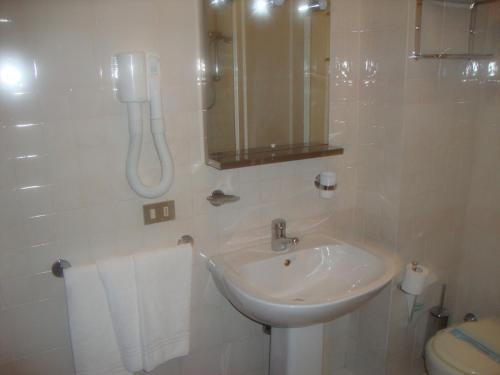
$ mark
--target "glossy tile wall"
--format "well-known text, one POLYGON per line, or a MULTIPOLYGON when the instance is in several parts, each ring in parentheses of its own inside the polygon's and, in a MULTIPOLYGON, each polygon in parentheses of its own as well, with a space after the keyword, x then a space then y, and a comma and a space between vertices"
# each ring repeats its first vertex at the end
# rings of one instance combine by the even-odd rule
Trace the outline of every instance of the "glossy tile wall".
POLYGON ((500 241, 500 181, 498 164, 500 159, 500 130, 498 109, 500 105, 500 82, 498 78, 489 82, 487 93, 481 97, 484 101, 483 112, 479 114, 478 133, 476 137, 472 172, 471 177, 472 184, 469 195, 463 242, 463 256, 461 261, 458 288, 456 295, 455 310, 457 318, 463 317, 467 312, 472 312, 482 317, 486 317, 500 314, 500 276, 498 272, 498 264, 500 264, 500 252, 498 248, 500 241))
MULTIPOLYGON (((174 244, 178 237, 189 232, 196 238, 197 258, 194 275, 192 352, 186 358, 175 360, 157 370, 156 374, 266 374, 268 339, 257 326, 244 319, 225 302, 213 286, 200 254, 211 254, 244 244, 247 239, 269 235, 268 223, 279 215, 294 223, 290 229, 296 232, 321 222, 336 236, 379 244, 399 252, 405 260, 418 259, 436 270, 441 280, 452 280, 452 272, 458 269, 462 231, 465 227, 469 245, 490 227, 469 226, 484 193, 490 203, 497 185, 481 185, 484 168, 494 168, 497 159, 493 142, 498 116, 498 93, 481 100, 484 87, 473 71, 488 72, 489 64, 473 65, 461 62, 409 61, 414 0, 332 0, 332 127, 335 140, 347 148, 344 156, 219 172, 203 165, 202 117, 196 71, 198 58, 197 0, 0 0, 0 24, 0 69, 4 69, 0 105, 0 374, 21 375, 48 373, 73 374, 62 282, 47 272, 54 259, 61 255, 76 265, 109 256, 174 244), (177 221, 146 227, 141 224, 141 200, 131 192, 124 178, 124 164, 128 139, 125 108, 114 100, 110 78, 110 59, 114 52, 137 49, 159 51, 163 64, 163 88, 167 135, 176 167, 175 184, 165 198, 176 200, 177 221), (339 175, 340 187, 333 201, 320 200, 311 180, 322 170, 335 170, 339 175), (216 187, 242 196, 240 203, 215 210, 204 199, 216 187), (470 176, 476 176, 466 221, 466 198, 470 176), (476 114, 487 109, 490 117, 478 123, 476 114)), ((409 327, 405 319, 406 309, 396 289, 388 288, 363 309, 327 326, 330 374, 410 374, 421 370, 420 352, 425 311, 409 327)), ((146 181, 158 179, 159 167, 151 147, 146 147, 141 170, 146 181)), ((427 309, 435 301, 435 288, 424 299, 427 309)), ((468 245, 464 259, 473 259, 478 253, 468 245)), ((498 70, 493 69, 490 83, 498 82, 498 70)), ((480 250, 491 255, 492 241, 480 250)), ((480 301, 481 313, 492 307, 480 301)), ((485 257, 478 270, 493 258, 485 257)))
POLYGON ((481 94, 481 109, 477 116, 477 128, 475 138, 471 176, 471 185, 469 193, 463 241, 463 255, 460 267, 460 273, 455 308, 458 319, 469 311, 483 317, 500 314, 500 276, 497 270, 500 263, 500 252, 498 248, 500 241, 500 170, 499 166, 500 156, 500 81, 498 71, 500 64, 500 3, 495 6, 487 9, 489 15, 488 26, 486 30, 486 42, 489 48, 496 52, 497 58, 489 63, 480 78, 484 88, 481 94))
MULTIPOLYGON (((338 17, 337 28, 333 35, 336 73, 336 106, 333 110, 334 120, 340 126, 346 124, 352 129, 351 136, 355 139, 357 180, 356 191, 356 205, 354 221, 355 237, 362 242, 373 244, 397 251, 397 234, 399 221, 402 157, 403 100, 405 78, 407 10, 408 2, 386 0, 377 2, 359 0, 353 1, 334 1, 333 15, 338 17)), ((389 313, 391 293, 389 288, 352 315, 348 334, 352 345, 347 352, 346 367, 354 374, 385 374, 388 347, 389 313)))
MULTIPOLYGON (((368 0, 334 0, 333 4, 334 87, 333 115, 336 129, 350 129, 336 139, 347 136, 355 147, 354 157, 357 175, 354 226, 356 239, 386 247, 399 253, 405 262, 416 260, 428 266, 439 280, 420 298, 426 307, 409 324, 406 302, 396 286, 398 281, 350 317, 351 324, 346 335, 352 343, 347 352, 346 366, 352 374, 419 374, 423 372, 422 350, 428 309, 436 304, 442 283, 449 284, 448 305, 453 306, 460 261, 466 210, 474 155, 474 141, 478 128, 478 114, 483 112, 498 115, 498 108, 493 110, 494 94, 488 104, 481 98, 485 93, 484 77, 491 73, 490 85, 498 80, 498 72, 490 62, 480 63, 474 61, 432 60, 413 61, 407 58, 413 50, 415 1, 384 0, 375 2, 368 0)), ((464 45, 462 29, 467 29, 463 12, 443 2, 437 15, 430 9, 425 10, 424 16, 434 16, 426 35, 427 45, 444 51, 450 43, 456 50, 464 45)), ((496 155, 490 145, 487 152, 492 167, 496 155)), ((485 263, 494 257, 489 242, 490 256, 481 257, 485 263)), ((497 291, 493 286, 486 299, 491 299, 497 291)), ((484 280, 474 285, 483 287, 484 280)), ((489 311, 495 307, 490 302, 489 311)))
MULTIPOLYGON (((488 85, 498 81, 498 71, 491 71, 496 61, 408 61, 406 68, 403 144, 402 192, 398 238, 398 248, 405 260, 417 259, 430 267, 438 280, 421 298, 426 308, 406 327, 402 295, 397 289, 393 290, 387 368, 387 374, 421 374, 423 370, 422 352, 425 344, 425 329, 428 309, 437 303, 441 285, 446 282, 448 289, 447 304, 452 312, 452 320, 460 321, 463 316, 454 304, 455 297, 462 293, 462 287, 458 284, 464 239, 467 206, 471 204, 469 189, 474 185, 473 162, 476 153, 474 143, 480 131, 481 117, 484 112, 498 114, 498 106, 495 110, 483 98, 488 96, 488 85)), ((434 34, 441 35, 441 51, 448 45, 458 45, 468 27, 468 11, 448 4, 443 8, 442 21, 434 34)), ((481 10, 481 28, 489 22, 484 14, 498 14, 498 4, 490 4, 481 10)), ((483 44, 481 53, 496 51, 483 44)), ((413 20, 414 8, 410 5, 409 14, 413 20)), ((412 36, 410 23, 409 42, 410 47, 412 36)), ((479 255, 485 262, 489 258, 479 255)), ((482 281, 477 282, 486 287, 482 281)))
MULTIPOLYGON (((291 223, 290 230, 298 233, 304 228, 295 224, 316 225, 328 219, 338 236, 348 233, 354 199, 355 174, 350 149, 344 156, 219 172, 204 165, 202 117, 197 79, 198 53, 198 2, 192 0, 1 0, 0 6, 0 67, 2 74, 0 112, 0 375, 73 374, 72 359, 69 342, 63 282, 49 274, 50 265, 60 255, 75 265, 89 263, 101 258, 174 244, 182 234, 192 234, 197 242, 193 284, 192 351, 187 357, 171 361, 154 374, 182 375, 207 374, 266 374, 269 339, 259 326, 242 317, 218 294, 205 268, 201 254, 209 255, 239 246, 248 239, 270 235, 269 225, 272 219, 281 216, 291 223), (128 138, 125 108, 114 99, 110 75, 111 55, 124 50, 151 50, 161 54, 163 73, 162 85, 167 139, 172 150, 176 170, 174 187, 164 198, 176 200, 177 219, 172 222, 145 227, 142 222, 142 200, 132 193, 126 182, 124 169, 128 138), (342 182, 335 198, 328 201, 320 199, 312 181, 321 170, 335 170, 342 182), (204 199, 216 188, 242 196, 239 203, 215 209, 204 199)), ((145 143, 141 172, 146 183, 158 179, 159 168, 150 138, 145 131, 145 143)))

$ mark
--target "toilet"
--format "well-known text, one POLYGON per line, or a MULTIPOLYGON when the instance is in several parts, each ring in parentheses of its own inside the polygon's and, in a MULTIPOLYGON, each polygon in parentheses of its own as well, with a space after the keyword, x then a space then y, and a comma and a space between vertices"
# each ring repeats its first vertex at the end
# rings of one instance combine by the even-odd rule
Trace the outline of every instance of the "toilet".
POLYGON ((426 365, 429 375, 500 375, 500 318, 492 318, 473 322, 469 322, 454 326, 448 328, 440 331, 433 337, 429 340, 426 346, 426 365), (489 351, 489 355, 485 353, 489 351))

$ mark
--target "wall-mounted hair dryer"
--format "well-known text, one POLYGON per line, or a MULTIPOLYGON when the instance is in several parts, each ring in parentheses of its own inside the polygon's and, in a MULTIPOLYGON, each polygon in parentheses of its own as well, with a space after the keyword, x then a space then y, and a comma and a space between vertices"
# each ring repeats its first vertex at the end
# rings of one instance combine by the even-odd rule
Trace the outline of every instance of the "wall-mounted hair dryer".
POLYGON ((173 181, 174 172, 172 158, 165 139, 164 132, 161 95, 160 88, 160 61, 158 56, 141 52, 121 53, 114 56, 114 70, 113 75, 116 85, 117 98, 121 102, 127 104, 130 138, 127 158, 126 173, 129 184, 136 193, 147 198, 156 198, 166 193, 169 189, 173 181), (138 168, 142 139, 142 110, 145 103, 149 103, 150 111, 150 124, 156 150, 161 163, 162 175, 160 182, 157 186, 147 186, 143 184, 138 174, 138 168))

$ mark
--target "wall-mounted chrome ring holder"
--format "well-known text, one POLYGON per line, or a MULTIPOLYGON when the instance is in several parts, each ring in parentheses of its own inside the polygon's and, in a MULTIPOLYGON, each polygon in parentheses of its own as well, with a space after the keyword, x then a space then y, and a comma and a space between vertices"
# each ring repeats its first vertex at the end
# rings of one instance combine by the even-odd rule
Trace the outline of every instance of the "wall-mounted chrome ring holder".
POLYGON ((337 189, 337 184, 331 185, 330 186, 322 185, 320 182, 320 175, 317 175, 314 181, 314 186, 320 190, 327 191, 333 191, 337 189))

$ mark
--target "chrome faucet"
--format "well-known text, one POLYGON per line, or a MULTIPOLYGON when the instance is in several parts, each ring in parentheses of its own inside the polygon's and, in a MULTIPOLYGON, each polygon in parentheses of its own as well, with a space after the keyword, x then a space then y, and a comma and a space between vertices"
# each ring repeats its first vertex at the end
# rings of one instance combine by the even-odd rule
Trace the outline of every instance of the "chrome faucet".
POLYGON ((273 251, 284 251, 290 249, 294 245, 295 245, 299 242, 299 238, 295 237, 290 238, 286 236, 286 221, 283 219, 276 219, 272 221, 272 227, 271 229, 272 233, 272 237, 271 246, 273 251))

